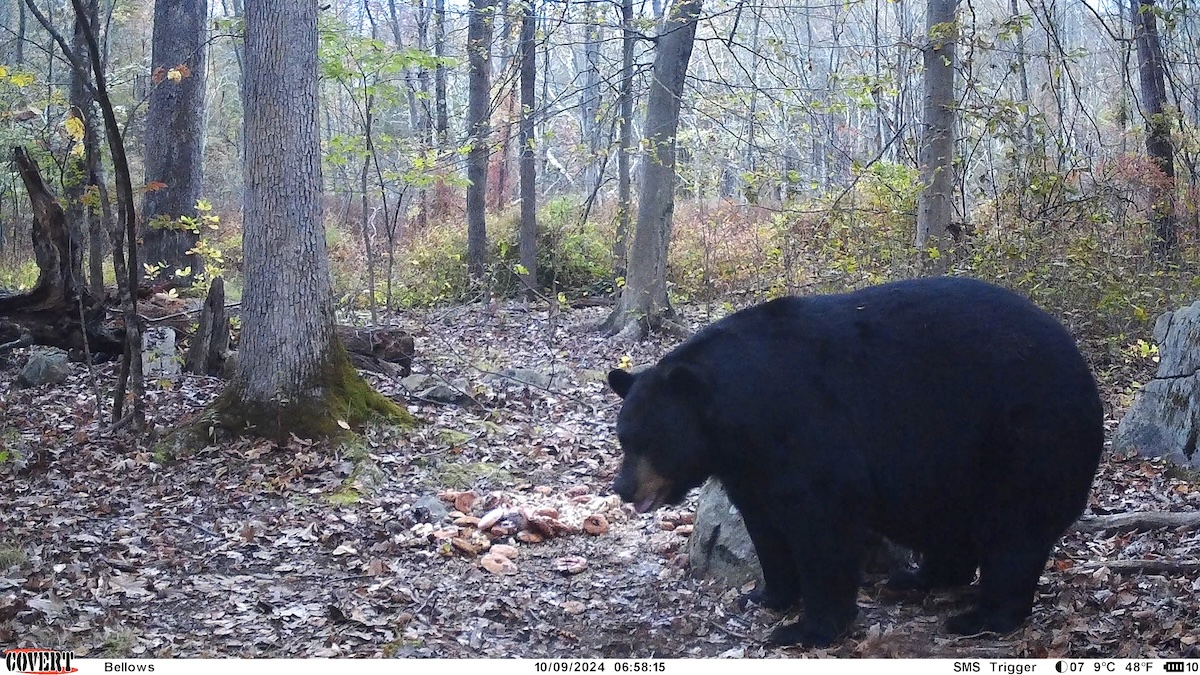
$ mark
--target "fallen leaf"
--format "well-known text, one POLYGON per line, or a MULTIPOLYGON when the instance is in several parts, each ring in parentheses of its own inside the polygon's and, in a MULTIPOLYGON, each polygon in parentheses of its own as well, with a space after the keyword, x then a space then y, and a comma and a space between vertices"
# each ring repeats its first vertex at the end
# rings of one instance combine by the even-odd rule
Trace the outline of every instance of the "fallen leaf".
POLYGON ((480 566, 492 574, 504 576, 509 575, 514 575, 518 573, 518 569, 515 563, 508 558, 504 556, 492 553, 488 553, 480 558, 480 566))

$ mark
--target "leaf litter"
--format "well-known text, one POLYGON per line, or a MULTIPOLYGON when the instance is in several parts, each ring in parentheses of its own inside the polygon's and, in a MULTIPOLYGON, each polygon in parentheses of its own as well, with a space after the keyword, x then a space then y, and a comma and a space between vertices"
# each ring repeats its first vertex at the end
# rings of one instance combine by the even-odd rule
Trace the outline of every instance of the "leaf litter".
MULTIPOLYGON (((21 647, 67 647, 87 657, 648 657, 723 658, 802 655, 800 648, 767 646, 762 640, 783 617, 762 609, 738 610, 739 589, 689 575, 685 547, 692 528, 694 498, 670 511, 638 516, 609 491, 621 456, 612 430, 619 401, 604 386, 604 373, 621 362, 651 364, 673 345, 661 340, 619 344, 587 329, 603 316, 597 308, 561 313, 515 303, 415 312, 393 319, 419 342, 414 372, 468 385, 457 405, 424 400, 395 379, 365 374, 380 391, 403 403, 423 422, 418 429, 361 428, 355 442, 319 443, 293 438, 284 446, 251 438, 209 447, 172 462, 156 455, 152 445, 98 419, 85 368, 75 364, 68 383, 53 388, 16 389, 16 357, 0 362, 0 448, 9 459, 0 466, 0 643, 21 647)), ((870 657, 1130 657, 1199 656, 1200 580, 1195 568, 1176 564, 1200 559, 1200 531, 1157 531, 1065 536, 1044 574, 1032 618, 1020 631, 1004 637, 956 638, 938 630, 940 621, 970 601, 970 589, 899 603, 881 594, 882 577, 864 580, 855 632, 836 647, 807 654, 870 657), (1165 572, 1144 573, 1119 566, 1128 561, 1163 561, 1165 572)), ((1200 511, 1200 484, 1195 475, 1139 458, 1108 458, 1095 484, 1090 512, 1200 511)), ((160 433, 196 414, 223 386, 217 379, 187 376, 179 385, 149 393, 150 427, 160 433)), ((98 368, 101 382, 113 381, 111 366, 98 368)), ((694 326, 712 320, 692 309, 694 326)))

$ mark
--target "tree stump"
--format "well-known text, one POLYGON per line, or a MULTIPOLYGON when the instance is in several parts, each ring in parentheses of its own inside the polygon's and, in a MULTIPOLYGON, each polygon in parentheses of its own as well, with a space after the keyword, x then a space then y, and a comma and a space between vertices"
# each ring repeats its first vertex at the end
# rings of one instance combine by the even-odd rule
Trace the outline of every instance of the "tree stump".
POLYGON ((71 232, 62 207, 42 177, 37 163, 24 149, 14 148, 14 159, 31 201, 34 219, 31 235, 39 274, 37 282, 28 293, 0 296, 0 352, 32 344, 58 347, 73 352, 77 357, 86 342, 93 352, 122 353, 123 338, 104 329, 105 304, 82 285, 82 235, 71 232))
POLYGON ((198 329, 192 338, 185 363, 185 371, 200 375, 217 376, 221 374, 224 361, 229 350, 230 330, 230 321, 226 312, 223 279, 219 276, 213 279, 200 316, 198 329))

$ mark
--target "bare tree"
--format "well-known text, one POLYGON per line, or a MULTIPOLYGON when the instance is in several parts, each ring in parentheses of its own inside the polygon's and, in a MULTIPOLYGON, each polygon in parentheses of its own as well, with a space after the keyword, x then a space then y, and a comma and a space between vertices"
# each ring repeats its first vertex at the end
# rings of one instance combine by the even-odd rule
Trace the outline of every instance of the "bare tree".
POLYGON ((1160 180, 1156 182, 1152 191, 1152 221, 1154 232, 1153 252, 1160 260, 1170 255, 1178 248, 1178 235, 1174 215, 1175 167, 1171 131, 1172 121, 1165 109, 1167 98, 1165 82, 1163 52, 1157 27, 1158 10, 1155 0, 1138 0, 1135 20, 1135 39, 1137 50, 1142 112, 1146 121, 1146 143, 1147 153, 1161 173, 1160 180))
POLYGON ((602 37, 602 31, 599 22, 599 14, 592 3, 582 3, 583 9, 584 39, 577 69, 582 71, 583 84, 580 90, 580 99, 579 112, 582 135, 587 154, 585 161, 584 184, 585 190, 592 192, 598 191, 601 165, 599 154, 601 141, 601 129, 599 117, 601 93, 600 53, 602 37))
POLYGON ((318 132, 317 32, 318 0, 249 0, 245 8, 245 178, 243 326, 236 378, 216 402, 210 416, 223 429, 286 441, 289 435, 322 436, 338 432, 339 424, 359 421, 373 411, 400 415, 394 404, 369 389, 354 370, 336 336, 322 209, 321 147, 318 132))
POLYGON ((631 154, 633 150, 633 127, 634 99, 633 95, 635 30, 633 0, 622 0, 619 10, 622 30, 622 46, 621 77, 618 97, 619 117, 618 181, 618 211, 613 253, 615 277, 626 276, 626 264, 628 252, 627 240, 632 216, 631 154))
POLYGON ((633 243, 629 252, 628 275, 617 306, 601 327, 611 335, 620 334, 627 337, 643 337, 651 330, 672 326, 674 313, 668 298, 666 284, 666 265, 673 218, 677 135, 681 100, 703 0, 676 0, 657 40, 653 74, 647 104, 644 143, 647 154, 643 170, 637 220, 633 243))
POLYGON ((147 187, 142 221, 143 258, 149 266, 161 267, 153 276, 160 279, 174 277, 177 270, 191 269, 185 278, 193 279, 203 271, 203 259, 197 254, 189 254, 199 239, 199 233, 180 222, 181 217, 196 219, 195 205, 202 195, 204 116, 206 31, 208 0, 177 0, 155 3, 151 78, 153 83, 145 128, 145 175, 147 187))
POLYGON ((494 0, 474 0, 471 5, 468 28, 467 47, 470 80, 468 110, 466 122, 470 146, 467 162, 467 177, 470 184, 467 193, 467 260, 469 273, 474 280, 483 279, 486 261, 486 211, 488 144, 490 129, 490 52, 494 11, 494 0))
POLYGON ((521 263, 524 270, 522 278, 530 295, 537 285, 537 225, 536 158, 534 151, 536 71, 536 17, 534 0, 525 0, 520 29, 519 52, 521 114, 519 129, 519 147, 521 214, 519 249, 521 263))
POLYGON ((439 148, 445 149, 448 139, 449 124, 448 119, 447 92, 447 70, 444 60, 446 56, 445 49, 446 41, 445 18, 446 20, 445 0, 435 0, 433 16, 434 22, 434 54, 437 59, 434 74, 434 84, 436 143, 439 148))
POLYGON ((924 48, 923 120, 919 158, 921 180, 924 186, 919 198, 915 244, 924 260, 932 257, 935 269, 945 269, 947 246, 947 230, 953 219, 954 152, 955 148, 954 130, 956 117, 955 83, 958 0, 928 0, 924 48))

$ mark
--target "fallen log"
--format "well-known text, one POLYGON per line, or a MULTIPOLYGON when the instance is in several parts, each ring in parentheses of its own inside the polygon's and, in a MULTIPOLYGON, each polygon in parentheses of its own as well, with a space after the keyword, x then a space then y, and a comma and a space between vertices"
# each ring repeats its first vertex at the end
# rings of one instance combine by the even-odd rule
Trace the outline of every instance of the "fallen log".
POLYGON ((1089 534, 1117 534, 1158 529, 1178 529, 1195 530, 1200 529, 1200 512, 1130 512, 1107 515, 1082 517, 1073 525, 1073 531, 1089 534))
POLYGON ((412 336, 399 328, 391 327, 380 327, 362 328, 340 325, 336 327, 337 333, 349 355, 352 364, 359 369, 386 374, 395 377, 404 377, 411 374, 411 365, 415 350, 415 344, 412 336))
POLYGON ((1200 560, 1146 559, 1130 560, 1094 561, 1081 564, 1076 567, 1088 571, 1096 571, 1107 568, 1111 572, 1121 574, 1185 574, 1190 575, 1200 572, 1200 560))

